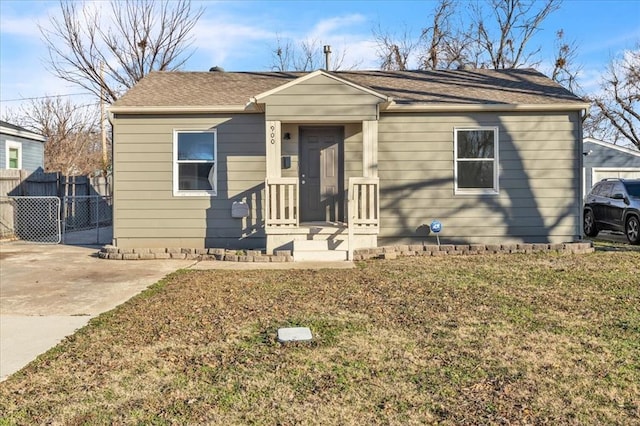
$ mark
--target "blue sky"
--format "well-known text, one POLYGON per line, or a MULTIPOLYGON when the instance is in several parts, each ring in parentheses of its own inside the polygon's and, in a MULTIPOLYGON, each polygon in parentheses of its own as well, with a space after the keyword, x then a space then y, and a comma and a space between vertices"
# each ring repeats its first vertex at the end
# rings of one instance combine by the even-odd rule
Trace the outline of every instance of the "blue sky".
MULTIPOLYGON (((204 7, 205 11, 195 31, 194 52, 184 69, 203 71, 215 65, 222 66, 226 71, 268 70, 272 63, 271 52, 277 37, 298 41, 308 39, 317 40, 319 45, 330 44, 334 51, 346 51, 345 65, 358 64, 358 68, 369 69, 379 67, 371 29, 380 25, 384 31, 400 33, 406 31, 417 35, 425 24, 434 5, 432 1, 203 1, 195 3, 204 7)), ((578 62, 582 67, 580 81, 586 92, 596 90, 599 75, 613 56, 640 43, 640 0, 564 0, 562 7, 545 21, 542 29, 530 43, 531 47, 542 46, 540 70, 547 71, 553 54, 553 43, 556 31, 562 28, 568 40, 575 40, 578 46, 578 62)), ((51 95, 80 93, 84 91, 58 79, 47 71, 45 63, 47 52, 41 40, 38 24, 48 26, 48 16, 58 14, 58 2, 29 0, 18 1, 0 0, 0 113, 20 105, 19 99, 51 95)))

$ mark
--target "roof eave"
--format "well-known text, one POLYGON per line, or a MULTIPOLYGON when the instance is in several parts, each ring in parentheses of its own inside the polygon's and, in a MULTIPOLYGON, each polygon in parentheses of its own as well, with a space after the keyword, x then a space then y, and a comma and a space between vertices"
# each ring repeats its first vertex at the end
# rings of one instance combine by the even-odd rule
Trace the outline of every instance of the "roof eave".
POLYGON ((0 132, 8 135, 36 141, 41 142, 46 142, 46 137, 29 131, 24 131, 11 128, 3 126, 0 126, 0 132))
POLYGON ((583 139, 583 142, 591 143, 610 149, 616 150, 628 154, 635 156, 640 157, 640 151, 638 151, 631 149, 615 145, 612 143, 607 142, 593 138, 588 137, 583 139))
POLYGON ((262 112, 257 106, 251 103, 244 105, 220 105, 198 106, 113 106, 109 108, 109 113, 120 114, 178 114, 201 113, 258 113, 262 112))
POLYGON ((470 112, 479 111, 488 112, 511 111, 529 111, 533 112, 540 111, 576 111, 589 110, 590 104, 586 103, 565 103, 543 104, 456 104, 450 103, 444 104, 440 103, 428 104, 404 104, 392 103, 382 110, 384 112, 450 112, 454 111, 461 112, 470 112))

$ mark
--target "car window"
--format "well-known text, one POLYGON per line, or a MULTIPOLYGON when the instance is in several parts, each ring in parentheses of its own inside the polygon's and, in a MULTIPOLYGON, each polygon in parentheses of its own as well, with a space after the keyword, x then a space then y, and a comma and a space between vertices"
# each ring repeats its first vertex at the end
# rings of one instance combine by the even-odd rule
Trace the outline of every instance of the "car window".
POLYGON ((612 194, 611 189, 612 191, 613 183, 609 182, 603 182, 599 192, 598 195, 605 197, 610 197, 612 194))
POLYGON ((630 196, 639 197, 640 197, 640 181, 635 181, 633 182, 625 182, 625 187, 626 185, 627 192, 630 196))
POLYGON ((603 184, 600 182, 594 186, 590 192, 591 195, 599 195, 600 192, 603 184))
POLYGON ((623 194, 625 193, 625 189, 622 183, 620 182, 615 182, 612 188, 610 196, 612 196, 615 194, 619 194, 617 193, 623 194))

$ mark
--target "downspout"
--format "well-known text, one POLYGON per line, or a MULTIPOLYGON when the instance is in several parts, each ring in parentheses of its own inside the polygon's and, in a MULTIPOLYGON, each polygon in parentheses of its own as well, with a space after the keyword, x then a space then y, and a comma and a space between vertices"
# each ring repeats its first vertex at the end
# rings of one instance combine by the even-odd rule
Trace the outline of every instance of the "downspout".
POLYGON ((583 124, 588 116, 589 108, 580 110, 581 119, 581 123, 579 131, 579 142, 578 149, 579 167, 579 181, 580 183, 578 191, 578 201, 579 215, 578 213, 579 222, 577 226, 577 240, 582 242, 583 236, 582 234, 583 220, 584 222, 583 211, 585 186, 586 182, 585 183, 583 144, 584 141, 583 124))
MULTIPOLYGON (((117 247, 117 239, 115 235, 116 226, 115 201, 115 183, 116 181, 115 176, 116 172, 115 167, 115 147, 114 126, 114 122, 115 116, 113 112, 107 109, 107 117, 108 121, 111 126, 111 141, 112 139, 111 148, 111 186, 110 190, 112 206, 112 232, 113 232, 111 244, 117 247)), ((108 180, 105 174, 105 182, 108 186, 108 180)))

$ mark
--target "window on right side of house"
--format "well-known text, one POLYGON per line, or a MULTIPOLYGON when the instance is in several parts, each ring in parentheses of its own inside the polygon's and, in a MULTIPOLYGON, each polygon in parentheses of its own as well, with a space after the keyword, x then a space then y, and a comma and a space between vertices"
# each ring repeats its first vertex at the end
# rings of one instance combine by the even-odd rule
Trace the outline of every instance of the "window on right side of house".
POLYGON ((498 129, 494 127, 479 127, 475 128, 455 128, 454 145, 455 169, 454 174, 456 194, 498 194, 499 190, 498 183, 498 129))

